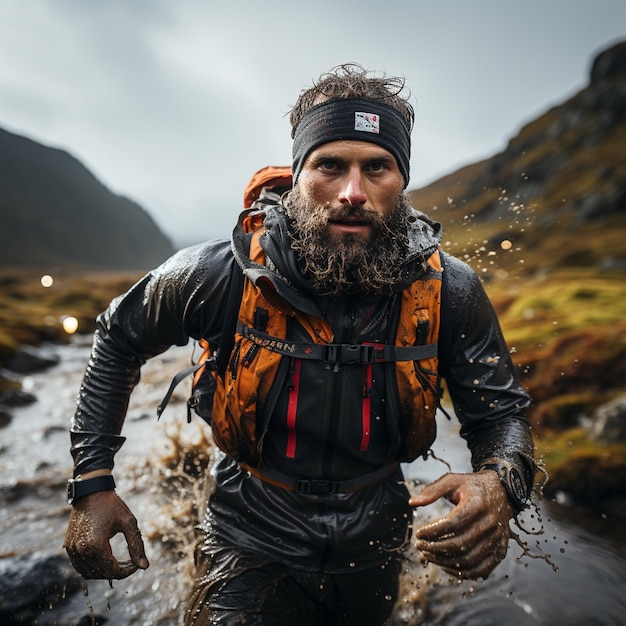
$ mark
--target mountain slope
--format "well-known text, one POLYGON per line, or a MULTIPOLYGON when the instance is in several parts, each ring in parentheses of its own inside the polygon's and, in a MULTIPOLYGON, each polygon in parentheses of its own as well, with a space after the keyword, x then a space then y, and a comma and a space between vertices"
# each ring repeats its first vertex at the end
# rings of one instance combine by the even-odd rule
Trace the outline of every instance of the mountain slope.
POLYGON ((413 205, 444 224, 445 249, 467 260, 488 279, 508 276, 512 271, 517 277, 552 268, 590 268, 608 269, 626 267, 626 248, 622 243, 626 230, 626 41, 601 52, 592 63, 589 85, 566 102, 553 108, 521 129, 503 152, 481 162, 467 166, 411 194, 413 205))
POLYGON ((444 249, 465 260, 479 273, 496 308, 520 377, 534 401, 529 413, 537 446, 537 454, 551 477, 543 492, 550 497, 561 491, 574 500, 600 508, 626 502, 626 438, 617 438, 614 432, 624 432, 625 413, 612 413, 611 435, 601 435, 608 422, 599 416, 609 407, 626 405, 624 382, 626 376, 626 239, 626 41, 601 52, 592 63, 589 84, 576 95, 525 125, 500 154, 461 169, 411 194, 413 205, 443 223, 444 249))
POLYGON ((0 265, 78 269, 145 269, 159 263, 174 251, 172 244, 143 209, 129 199, 115 195, 104 186, 78 161, 64 151, 44 146, 28 139, 0 129, 0 217, 2 225, 0 232, 0 265))

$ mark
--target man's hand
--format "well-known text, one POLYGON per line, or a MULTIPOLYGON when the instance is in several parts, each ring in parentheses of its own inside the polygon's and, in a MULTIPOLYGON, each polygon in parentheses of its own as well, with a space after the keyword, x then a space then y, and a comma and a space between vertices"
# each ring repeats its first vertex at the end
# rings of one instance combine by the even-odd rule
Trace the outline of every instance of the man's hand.
POLYGON ((409 504, 415 507, 429 505, 444 496, 455 505, 450 513, 439 519, 416 528, 416 546, 422 553, 423 559, 441 566, 447 572, 461 578, 479 579, 487 577, 506 555, 510 533, 508 523, 514 512, 506 493, 494 471, 487 470, 472 474, 447 474, 423 488, 420 493, 410 498, 409 504))
POLYGON ((137 525, 137 520, 121 498, 113 491, 103 491, 84 496, 77 501, 72 508, 64 546, 75 569, 86 579, 124 579, 139 569, 145 569, 149 566, 140 532, 137 525), (119 532, 124 534, 128 547, 130 560, 120 562, 113 555, 109 540, 119 532))

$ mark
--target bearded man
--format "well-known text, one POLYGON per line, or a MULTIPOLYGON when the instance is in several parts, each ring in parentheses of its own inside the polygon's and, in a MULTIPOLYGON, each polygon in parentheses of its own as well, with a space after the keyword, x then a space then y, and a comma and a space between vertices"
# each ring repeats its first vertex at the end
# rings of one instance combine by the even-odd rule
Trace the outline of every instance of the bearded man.
POLYGON ((197 576, 186 616, 187 625, 385 624, 393 613, 404 550, 411 539, 413 509, 447 497, 455 506, 445 517, 413 530, 422 557, 460 578, 486 578, 507 553, 510 519, 527 504, 534 477, 533 448, 525 413, 530 401, 517 378, 493 310, 473 270, 440 250, 441 226, 410 207, 407 197, 413 108, 404 96, 402 79, 370 75, 357 65, 337 67, 300 95, 291 115, 293 143, 292 189, 280 195, 269 184, 242 215, 230 241, 212 242, 183 250, 141 280, 99 317, 90 363, 84 378, 70 432, 75 469, 69 489, 73 506, 65 546, 75 567, 86 578, 123 578, 149 566, 135 518, 115 491, 111 474, 130 393, 146 358, 201 337, 227 356, 225 367, 203 373, 216 383, 207 414, 218 449, 212 470, 216 483, 200 526, 195 556, 197 576), (426 455, 435 437, 435 417, 444 376, 472 456, 473 473, 445 475, 415 495, 408 494, 400 464, 426 455), (131 560, 120 564, 110 553, 108 539, 121 529, 127 538, 131 560), (236 324, 224 323, 236 315, 236 324))

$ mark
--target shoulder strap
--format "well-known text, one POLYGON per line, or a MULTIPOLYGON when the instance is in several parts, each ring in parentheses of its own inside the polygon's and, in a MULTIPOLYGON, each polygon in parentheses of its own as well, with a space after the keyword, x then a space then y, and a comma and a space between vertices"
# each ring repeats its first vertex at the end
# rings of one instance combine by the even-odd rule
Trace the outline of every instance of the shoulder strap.
MULTIPOLYGON (((224 322, 216 350, 216 370, 219 376, 223 376, 234 344, 234 337, 237 325, 240 306, 243 293, 244 280, 244 276, 241 268, 235 258, 229 283, 227 301, 224 322)), ((243 240, 246 253, 249 253, 253 233, 251 232, 245 235, 243 240)))
POLYGON ((445 254, 440 253, 440 258, 443 271, 442 276, 440 315, 440 325, 439 342, 440 348, 439 353, 440 363, 443 368, 447 367, 450 358, 452 341, 451 332, 450 307, 449 294, 449 287, 448 274, 446 270, 446 264, 445 254))
MULTIPOLYGON (((441 252, 439 253, 442 270, 442 278, 440 308, 440 323, 438 343, 439 343, 439 366, 443 371, 447 366, 451 357, 452 335, 450 313, 448 272, 446 270, 446 254, 441 252)), ((452 421, 452 417, 442 405, 442 397, 443 391, 441 390, 437 395, 437 406, 446 417, 448 421, 452 421)))
MULTIPOLYGON (((226 369, 234 341, 234 334, 238 320, 238 314, 243 292, 244 277, 241 269, 235 259, 232 267, 228 290, 226 310, 223 325, 215 355, 213 368, 219 375, 223 375, 226 369)), ((175 375, 163 399, 157 408, 157 416, 159 419, 168 404, 175 389, 182 380, 206 366, 210 359, 206 359, 182 370, 175 375)), ((245 242, 249 249, 251 235, 246 235, 245 242)), ((187 420, 190 421, 190 415, 187 420)))
MULTIPOLYGON (((234 336, 238 319, 238 315, 243 291, 244 279, 243 272, 235 259, 229 284, 227 304, 225 314, 224 323, 220 336, 216 352, 216 368, 219 376, 223 375, 226 369, 234 341, 234 336)), ((247 242, 249 246, 249 237, 246 235, 247 242)))

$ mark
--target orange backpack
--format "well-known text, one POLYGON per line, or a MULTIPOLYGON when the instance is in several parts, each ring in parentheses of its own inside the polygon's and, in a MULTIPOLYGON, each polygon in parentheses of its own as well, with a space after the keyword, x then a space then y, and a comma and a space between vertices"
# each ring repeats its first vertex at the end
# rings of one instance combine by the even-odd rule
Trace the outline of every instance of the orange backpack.
MULTIPOLYGON (((156 414, 160 416, 177 384, 188 375, 194 374, 191 396, 188 401, 188 422, 192 410, 211 425, 215 443, 232 458, 253 467, 259 466, 261 452, 257 422, 257 404, 267 396, 283 356, 323 360, 327 363, 359 364, 363 366, 366 386, 373 362, 394 362, 399 400, 400 429, 403 443, 402 460, 411 460, 426 453, 434 440, 436 432, 434 416, 441 396, 437 369, 437 345, 440 325, 441 267, 439 253, 435 252, 428 261, 429 273, 403 291, 395 345, 369 344, 349 345, 332 343, 332 332, 325 321, 293 310, 281 311, 274 300, 268 302, 259 288, 243 277, 242 271, 235 262, 229 287, 227 308, 219 345, 214 346, 204 339, 198 340, 203 351, 197 363, 176 375, 156 414), (309 343, 293 343, 286 335, 286 318, 293 315, 311 337, 309 343), (262 330, 258 330, 255 317, 261 310, 267 316, 262 330)), ((263 187, 289 186, 292 177, 289 168, 268 167, 256 173, 244 193, 244 203, 251 206, 263 187)), ((264 231, 262 212, 252 212, 244 218, 243 226, 250 244, 249 258, 263 266, 265 257, 258 240, 264 231)), ((365 421, 368 408, 366 395, 363 401, 363 413, 365 421)))

